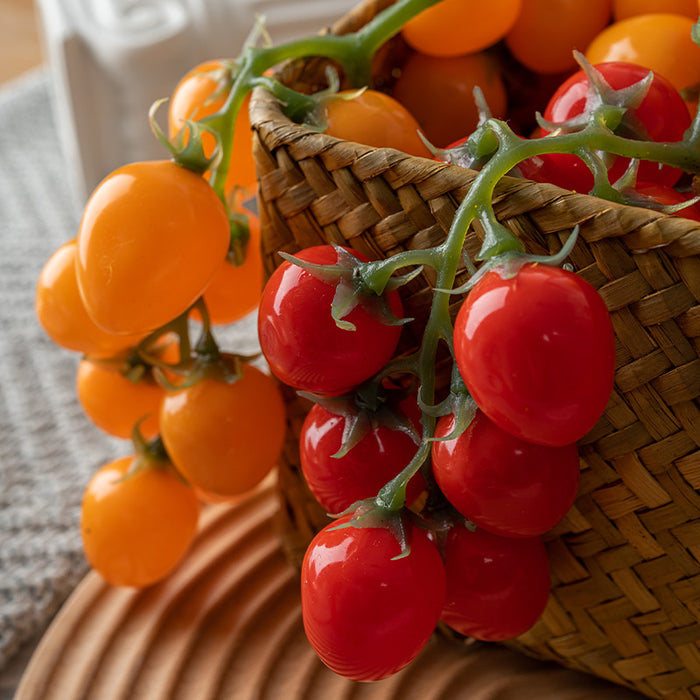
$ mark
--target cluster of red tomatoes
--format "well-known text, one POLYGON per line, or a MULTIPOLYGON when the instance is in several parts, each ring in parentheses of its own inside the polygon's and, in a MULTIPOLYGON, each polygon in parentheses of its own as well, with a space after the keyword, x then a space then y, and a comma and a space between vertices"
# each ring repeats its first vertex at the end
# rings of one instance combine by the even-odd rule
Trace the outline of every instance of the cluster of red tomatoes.
MULTIPOLYGON (((614 333, 606 306, 591 284, 562 268, 524 262, 490 270, 468 294, 454 323, 454 360, 475 406, 467 429, 459 432, 454 415, 444 415, 436 422, 428 471, 420 470, 406 483, 406 504, 429 516, 439 491, 451 511, 434 530, 418 518, 382 524, 381 513, 365 523, 367 503, 411 461, 422 431, 415 393, 399 391, 394 399, 384 385, 368 391, 367 384, 397 348, 400 327, 383 321, 359 286, 353 289, 356 303, 341 326, 330 310, 344 283, 318 271, 358 254, 325 245, 304 250, 278 268, 265 288, 259 314, 259 341, 272 370, 282 381, 317 398, 303 425, 300 441, 301 467, 311 491, 325 509, 342 517, 318 533, 307 550, 302 569, 302 605, 306 634, 321 659, 337 673, 355 680, 375 680, 392 674, 414 660, 440 620, 466 637, 492 641, 514 638, 529 629, 541 615, 549 596, 550 572, 542 536, 562 520, 576 497, 579 475, 577 442, 594 426, 606 406, 613 384, 615 361, 614 333), (430 494, 427 509, 420 493, 426 489, 430 494)), ((508 89, 499 72, 503 54, 556 83, 543 114, 548 123, 564 124, 593 109, 596 98, 626 107, 620 134, 650 141, 680 141, 691 123, 692 95, 680 93, 700 80, 687 67, 700 50, 690 39, 698 3, 553 2, 501 0, 487 5, 446 0, 407 23, 402 35, 413 50, 392 86, 392 96, 368 90, 350 100, 329 101, 324 105, 327 134, 375 146, 390 146, 414 155, 426 155, 426 145, 414 138, 417 127, 435 144, 448 147, 475 128, 479 119, 471 89, 478 84, 495 116, 507 116, 508 89), (573 48, 585 49, 596 73, 577 68, 573 48), (621 35, 638 55, 621 56, 610 53, 621 35), (654 61, 674 54, 678 45, 684 57, 661 71, 654 61), (627 101, 634 85, 644 86, 637 101, 627 101)), ((587 164, 573 154, 549 154, 519 164, 522 175, 586 193, 594 186, 587 164)), ((677 205, 693 196, 674 189, 683 174, 679 169, 642 161, 630 200, 677 205)), ((625 174, 630 160, 619 157, 606 162, 612 184, 625 174)), ((400 317, 400 300, 394 291, 386 297, 384 306, 400 317)), ((680 214, 700 219, 692 202, 680 214)))
MULTIPOLYGON (((354 251, 327 245, 305 249, 276 269, 263 291, 258 320, 261 348, 274 374, 288 385, 319 398, 304 421, 300 439, 301 467, 312 493, 329 512, 346 514, 319 532, 307 550, 302 569, 302 605, 306 634, 320 657, 335 671, 353 680, 377 680, 398 671, 418 655, 440 620, 462 634, 488 641, 510 639, 529 629, 540 616, 548 599, 550 580, 547 554, 541 537, 566 515, 577 492, 579 469, 577 441, 589 431, 601 415, 612 389, 615 360, 614 334, 606 306, 593 287, 581 277, 558 267, 526 263, 516 269, 494 268, 470 291, 454 323, 454 351, 458 368, 478 408, 466 430, 453 438, 454 415, 446 415, 438 420, 429 475, 419 471, 408 483, 406 504, 419 503, 427 481, 432 482, 431 511, 439 490, 454 511, 441 519, 442 533, 417 517, 402 524, 410 553, 401 557, 401 541, 389 524, 358 525, 357 504, 373 497, 409 463, 417 448, 421 428, 415 393, 383 388, 381 380, 371 392, 366 387, 397 350, 401 328, 378 314, 379 298, 355 285, 354 304, 338 325, 331 312, 334 299, 352 279, 353 262, 366 260, 354 251), (349 272, 345 279, 332 279, 325 273, 335 264, 349 272)), ((383 300, 397 318, 402 314, 400 295, 393 289, 383 300)))
MULTIPOLYGON (((243 198, 254 194, 256 185, 249 124, 241 125, 227 185, 229 200, 226 207, 205 177, 170 160, 129 163, 108 175, 96 188, 85 207, 77 236, 55 251, 41 271, 36 290, 36 314, 49 337, 60 346, 81 355, 76 376, 76 393, 88 419, 108 434, 125 439, 136 437, 126 456, 99 469, 86 487, 82 507, 82 536, 88 561, 110 584, 142 587, 163 578, 178 564, 195 536, 201 502, 228 500, 256 486, 276 464, 282 447, 286 422, 284 404, 276 382, 252 363, 220 349, 213 335, 217 327, 241 319, 257 307, 262 287, 259 219, 241 206, 243 198), (244 262, 237 263, 243 245, 246 251, 244 262)), ((227 79, 226 66, 218 63, 195 69, 176 88, 170 104, 171 132, 175 138, 183 119, 200 118, 196 111, 217 109, 208 99, 227 79)), ((203 147, 213 150, 213 137, 205 132, 203 147)))

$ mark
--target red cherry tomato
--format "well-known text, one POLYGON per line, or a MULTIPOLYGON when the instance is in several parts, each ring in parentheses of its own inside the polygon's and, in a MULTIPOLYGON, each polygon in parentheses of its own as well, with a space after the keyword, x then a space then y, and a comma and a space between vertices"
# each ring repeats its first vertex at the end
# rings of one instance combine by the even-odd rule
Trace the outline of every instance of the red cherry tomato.
MULTIPOLYGON (((649 199, 653 202, 663 205, 676 205, 688 201, 689 197, 671 187, 653 183, 640 183, 636 184, 634 188, 637 194, 649 199)), ((685 207, 675 212, 674 215, 694 220, 700 221, 700 209, 696 203, 691 203, 685 207)))
POLYGON ((471 532, 464 526, 456 525, 448 533, 445 546, 445 565, 447 576, 447 592, 442 621, 461 634, 484 641, 502 641, 515 638, 532 627, 541 615, 548 601, 551 583, 548 556, 541 538, 517 539, 501 537, 479 530, 471 532))
MULTIPOLYGON (((333 456, 341 448, 343 433, 348 419, 330 412, 316 403, 307 415, 300 436, 300 450, 301 466, 307 483, 314 496, 329 513, 339 513, 357 501, 376 496, 381 488, 407 466, 417 449, 417 445, 408 433, 379 424, 372 427, 362 439, 343 456, 337 458, 333 456)), ((412 503, 425 487, 424 479, 418 474, 410 480, 407 490, 407 502, 412 503)), ((420 434, 419 421, 414 422, 416 430, 420 434)))
MULTIPOLYGON (((435 478, 443 494, 462 515, 484 530, 506 537, 536 537, 552 529, 566 514, 575 500, 579 479, 578 451, 576 445, 549 447, 526 442, 503 431, 485 416, 482 411, 477 410, 476 415, 463 433, 455 439, 435 441, 432 448, 432 462, 435 478)), ((448 415, 439 420, 435 431, 436 437, 446 437, 454 428, 454 416, 448 415)))
MULTIPOLYGON (((396 349, 401 331, 399 326, 385 324, 371 315, 361 306, 355 307, 344 319, 355 325, 355 330, 348 330, 338 327, 331 315, 331 306, 336 286, 322 281, 298 265, 285 261, 272 274, 263 290, 258 317, 258 334, 261 348, 273 373, 283 382, 295 388, 320 394, 341 394, 370 378, 386 364, 396 349)), ((306 249, 295 255, 302 260, 329 265, 337 262, 337 252, 329 244, 306 249)), ((389 294, 390 304, 395 315, 399 318, 403 312, 399 294, 395 290, 389 294)), ((366 261, 366 257, 356 254, 359 259, 366 261)))
MULTIPOLYGON (((649 140, 660 142, 679 142, 690 125, 690 115, 683 99, 671 83, 659 74, 655 75, 648 92, 638 107, 629 109, 628 115, 615 133, 625 136, 634 136, 626 125, 635 122, 644 129, 649 140)), ((593 176, 587 166, 578 156, 571 154, 545 154, 521 163, 518 168, 526 178, 544 182, 550 182, 566 189, 586 193, 593 187, 593 176)), ((583 112, 589 87, 588 79, 583 71, 578 71, 561 84, 548 103, 544 112, 545 119, 555 123, 561 123, 583 112)), ((613 89, 623 88, 642 80, 649 72, 648 68, 628 63, 599 63, 595 66, 613 89)), ((639 169, 639 181, 675 185, 683 172, 677 168, 642 160, 639 169)), ((621 177, 629 164, 629 159, 619 157, 614 159, 608 169, 610 181, 614 182, 621 177)))
POLYGON ((373 681, 388 677, 405 667, 420 653, 434 631, 443 607, 445 596, 445 569, 439 552, 427 531, 411 527, 409 533, 411 550, 407 556, 394 559, 401 551, 396 538, 385 528, 335 528, 348 517, 327 526, 316 535, 305 554, 301 575, 301 594, 303 623, 308 640, 322 661, 340 676, 357 681, 373 681))
POLYGON ((615 361, 615 340, 610 316, 603 300, 592 285, 578 275, 560 268, 541 264, 526 263, 514 274, 507 275, 502 267, 492 269, 472 288, 457 314, 454 332, 455 355, 459 370, 476 403, 491 420, 504 430, 526 441, 553 446, 569 445, 581 439, 599 419, 609 399, 613 385, 615 361))

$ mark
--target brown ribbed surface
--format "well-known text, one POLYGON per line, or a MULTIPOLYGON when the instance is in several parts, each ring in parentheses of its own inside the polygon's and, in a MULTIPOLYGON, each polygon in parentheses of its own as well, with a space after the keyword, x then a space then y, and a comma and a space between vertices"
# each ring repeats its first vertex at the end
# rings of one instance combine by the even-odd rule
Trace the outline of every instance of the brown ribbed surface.
POLYGON ((357 698, 371 700, 429 700, 461 698, 472 700, 514 700, 521 697, 523 686, 536 691, 533 696, 558 700, 635 700, 637 694, 621 695, 615 686, 524 657, 497 646, 474 646, 467 649, 436 634, 416 663, 391 679, 374 684, 358 684, 338 677, 320 662, 304 637, 297 577, 282 551, 271 520, 279 503, 270 481, 265 487, 236 504, 211 507, 204 515, 200 534, 186 560, 166 582, 141 591, 108 587, 95 573, 87 576, 62 609, 40 644, 24 675, 14 700, 320 700, 357 698))
MULTIPOLYGON (((530 252, 557 251, 574 226, 580 225, 580 238, 569 260, 577 271, 597 288, 610 309, 617 338, 616 386, 604 417, 581 443, 582 478, 579 496, 569 516, 549 538, 554 581, 551 602, 541 622, 515 645, 528 652, 628 685, 654 698, 700 698, 700 409, 700 224, 683 219, 615 204, 525 180, 505 179, 497 188, 494 204, 498 219, 521 238, 530 252)), ((329 241, 346 243, 376 259, 404 250, 432 246, 444 239, 454 213, 474 177, 473 172, 389 150, 368 148, 311 132, 286 120, 268 92, 257 90, 251 104, 266 264, 270 272, 280 261, 276 253, 329 241)), ((300 481, 296 440, 306 406, 290 397, 290 433, 281 474, 285 543, 292 560, 298 561, 309 538, 326 520, 300 481)), ((408 314, 419 320, 405 329, 404 350, 416 346, 431 296, 428 272, 409 287, 404 299, 408 314)), ((321 63, 313 61, 288 66, 280 77, 292 87, 303 88, 322 83, 321 63)), ((360 26, 391 1, 364 3, 332 29, 340 34, 360 26)), ((478 229, 468 234, 468 252, 479 250, 478 229)))

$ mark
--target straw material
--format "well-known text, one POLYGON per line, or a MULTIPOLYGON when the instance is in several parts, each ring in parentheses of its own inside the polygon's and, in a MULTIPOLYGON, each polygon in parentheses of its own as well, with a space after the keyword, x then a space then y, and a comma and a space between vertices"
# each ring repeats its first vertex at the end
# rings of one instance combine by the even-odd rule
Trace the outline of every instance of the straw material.
MULTIPOLYGON (((506 178, 498 185, 493 203, 497 217, 534 253, 555 252, 577 224, 580 236, 568 262, 599 290, 611 313, 617 340, 616 386, 603 418, 580 443, 581 481, 578 499, 567 517, 547 538, 553 577, 552 596, 540 623, 510 646, 629 686, 653 698, 700 698, 700 385, 700 225, 681 218, 612 203, 525 180, 506 178)), ((310 131, 287 120, 270 94, 256 89, 251 104, 265 260, 269 273, 282 261, 276 253, 331 241, 349 245, 375 259, 440 243, 476 173, 387 149, 369 148, 310 131)), ((298 564, 311 537, 328 521, 302 481, 297 444, 300 427, 309 404, 288 392, 289 434, 279 478, 283 504, 279 526, 288 555, 298 564)), ((405 328, 403 351, 418 345, 431 298, 431 274, 427 271, 404 291, 405 313, 419 320, 405 328)), ((286 66, 281 79, 296 90, 323 86, 323 62, 314 60, 286 66)), ((341 34, 359 28, 391 1, 376 0, 360 5, 331 30, 341 34)), ((468 233, 467 250, 472 255, 481 247, 479 226, 468 233)), ((447 385, 447 367, 437 369, 441 385, 447 385)), ((397 39, 386 53, 406 51, 397 39)))

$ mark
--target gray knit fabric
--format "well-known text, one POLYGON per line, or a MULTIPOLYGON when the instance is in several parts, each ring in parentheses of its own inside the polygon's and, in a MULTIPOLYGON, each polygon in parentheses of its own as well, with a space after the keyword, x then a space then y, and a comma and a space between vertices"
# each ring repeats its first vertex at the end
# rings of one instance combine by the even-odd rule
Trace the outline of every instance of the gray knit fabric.
MULTIPOLYGON (((27 74, 0 90, 0 347, 0 669, 23 642, 41 632, 87 570, 80 539, 79 512, 82 492, 92 472, 105 461, 128 453, 129 443, 106 436, 85 419, 75 394, 74 375, 80 357, 51 343, 35 319, 33 307, 36 279, 46 259, 61 244, 76 234, 81 207, 72 194, 53 119, 47 76, 41 71, 27 74)), ((257 351, 253 319, 248 319, 219 337, 225 346, 248 354, 257 351)))

